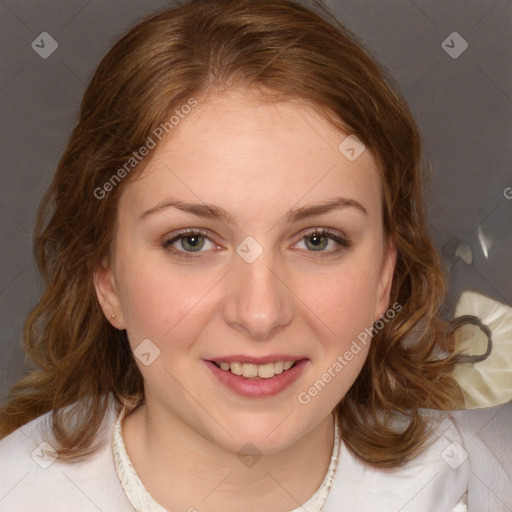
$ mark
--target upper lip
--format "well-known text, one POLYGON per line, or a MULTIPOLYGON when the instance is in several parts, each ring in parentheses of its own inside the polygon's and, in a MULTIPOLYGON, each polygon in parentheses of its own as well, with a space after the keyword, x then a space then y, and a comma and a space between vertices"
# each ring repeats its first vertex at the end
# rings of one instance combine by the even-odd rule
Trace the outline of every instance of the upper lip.
POLYGON ((255 357, 244 355, 232 355, 215 357, 207 360, 215 362, 225 362, 229 363, 236 362, 244 364, 252 364, 261 365, 269 363, 273 363, 281 361, 285 362, 288 361, 298 361, 307 358, 303 356, 297 356, 286 354, 279 354, 277 355, 271 355, 259 357, 255 357))

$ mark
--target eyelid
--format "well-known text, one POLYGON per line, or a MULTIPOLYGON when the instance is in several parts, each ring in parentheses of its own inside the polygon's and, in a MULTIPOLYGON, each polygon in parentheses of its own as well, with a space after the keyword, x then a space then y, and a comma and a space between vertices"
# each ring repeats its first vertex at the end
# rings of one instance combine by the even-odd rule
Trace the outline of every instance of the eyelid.
POLYGON ((184 238, 188 235, 199 235, 207 239, 216 245, 220 245, 211 237, 210 232, 201 228, 185 228, 187 229, 180 230, 170 235, 166 235, 162 240, 162 245, 166 247, 170 245, 181 238, 184 238))
MULTIPOLYGON (((324 227, 312 227, 301 231, 296 240, 292 245, 295 245, 305 238, 314 234, 324 236, 338 244, 338 248, 330 251, 318 251, 318 254, 327 256, 337 254, 352 247, 352 243, 349 238, 339 231, 324 227)), ((179 255, 184 258, 191 258, 200 257, 202 252, 207 252, 205 251, 189 252, 173 248, 172 244, 188 235, 199 235, 214 244, 220 246, 210 235, 209 231, 199 228, 188 228, 178 231, 169 236, 164 237, 162 241, 162 246, 166 249, 171 251, 179 255)), ((315 251, 303 251, 306 252, 315 253, 315 251)))
POLYGON ((343 232, 329 228, 323 227, 315 227, 311 228, 308 228, 302 231, 299 235, 299 241, 305 237, 310 236, 314 234, 318 234, 322 236, 333 237, 331 238, 337 239, 341 243, 346 243, 348 247, 351 243, 349 239, 343 232))
POLYGON ((311 257, 323 257, 334 256, 349 249, 353 246, 352 242, 343 232, 324 227, 314 227, 312 228, 308 228, 302 231, 299 236, 297 241, 292 245, 295 245, 306 238, 315 234, 326 237, 330 240, 332 240, 338 245, 334 250, 326 251, 302 251, 314 255, 311 257), (316 252, 319 256, 314 256, 316 252))

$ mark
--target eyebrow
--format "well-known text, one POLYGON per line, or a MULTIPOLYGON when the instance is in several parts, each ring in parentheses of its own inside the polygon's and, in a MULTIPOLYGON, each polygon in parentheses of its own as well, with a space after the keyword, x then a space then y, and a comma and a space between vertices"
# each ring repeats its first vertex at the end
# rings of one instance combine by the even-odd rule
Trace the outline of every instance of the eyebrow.
MULTIPOLYGON (((204 218, 221 220, 228 224, 236 224, 235 218, 228 212, 220 207, 203 203, 188 203, 181 201, 165 200, 141 214, 139 219, 143 219, 170 208, 176 208, 187 213, 204 218)), ((292 223, 307 218, 324 214, 337 209, 353 208, 368 216, 367 211, 362 204, 352 199, 340 197, 337 197, 318 204, 292 209, 285 214, 283 218, 285 223, 292 223)))

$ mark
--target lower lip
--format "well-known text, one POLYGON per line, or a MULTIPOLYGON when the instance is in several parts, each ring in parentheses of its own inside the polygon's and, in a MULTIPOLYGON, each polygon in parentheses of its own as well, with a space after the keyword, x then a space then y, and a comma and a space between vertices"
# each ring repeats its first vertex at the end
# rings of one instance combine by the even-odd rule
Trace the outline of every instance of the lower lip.
POLYGON ((221 382, 233 391, 242 396, 256 398, 273 396, 281 392, 297 380, 304 370, 308 362, 308 358, 299 361, 291 368, 271 378, 265 379, 259 379, 247 378, 233 374, 229 371, 225 371, 216 366, 212 361, 205 361, 206 365, 221 382))

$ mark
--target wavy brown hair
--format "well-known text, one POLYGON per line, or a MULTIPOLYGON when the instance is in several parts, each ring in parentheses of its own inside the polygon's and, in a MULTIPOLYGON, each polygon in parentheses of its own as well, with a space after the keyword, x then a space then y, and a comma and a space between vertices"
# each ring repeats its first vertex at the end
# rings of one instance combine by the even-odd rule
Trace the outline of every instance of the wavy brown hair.
POLYGON ((351 389, 337 406, 344 441, 359 457, 376 466, 393 467, 408 461, 423 448, 429 430, 418 408, 450 409, 461 399, 450 373, 455 361, 440 313, 445 297, 446 278, 440 258, 428 236, 422 194, 422 142, 411 112, 392 81, 356 38, 324 9, 306 8, 291 0, 196 0, 170 8, 144 19, 120 38, 102 59, 84 93, 78 121, 39 209, 34 236, 36 260, 45 284, 43 296, 27 318, 24 328, 24 349, 32 365, 24 377, 11 388, 6 405, 0 410, 0 438, 42 414, 52 410, 52 427, 62 459, 70 460, 91 452, 94 438, 113 395, 117 402, 134 407, 144 402, 143 380, 131 352, 125 331, 118 331, 107 321, 97 301, 92 273, 109 254, 115 231, 118 201, 124 184, 138 174, 138 168, 99 200, 95 194, 140 147, 161 123, 168 121, 175 110, 190 100, 231 88, 259 88, 269 101, 304 100, 335 126, 356 135, 376 157, 381 175, 384 225, 387 238, 395 242, 398 253, 390 300, 403 308, 374 336, 366 363, 351 389), (390 421, 399 413, 409 420, 406 430, 395 431, 390 421), (72 413, 75 424, 69 429, 66 422, 72 413))

